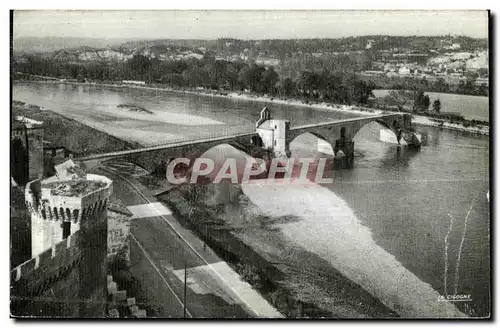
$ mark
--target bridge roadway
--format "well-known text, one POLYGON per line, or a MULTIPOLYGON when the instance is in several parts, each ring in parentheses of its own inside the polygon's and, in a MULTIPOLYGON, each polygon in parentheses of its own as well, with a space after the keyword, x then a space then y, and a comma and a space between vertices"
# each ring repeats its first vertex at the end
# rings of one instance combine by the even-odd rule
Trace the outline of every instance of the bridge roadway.
MULTIPOLYGON (((152 151, 170 149, 191 145, 218 142, 222 144, 226 142, 230 142, 236 139, 247 138, 249 139, 257 133, 255 132, 247 132, 247 133, 205 138, 202 139, 188 140, 166 144, 135 149, 118 151, 107 153, 91 155, 73 159, 76 161, 84 162, 94 160, 118 157, 152 151)), ((359 122, 361 123, 365 121, 374 121, 382 119, 389 119, 401 117, 401 114, 387 114, 353 118, 328 122, 303 125, 289 128, 291 132, 300 130, 304 130, 304 134, 309 129, 340 125, 359 122)))
POLYGON ((363 117, 359 117, 347 119, 335 121, 320 123, 316 123, 303 125, 290 128, 290 132, 291 131, 310 129, 329 126, 334 125, 340 125, 348 123, 357 122, 370 121, 374 121, 378 119, 397 118, 401 117, 401 114, 398 113, 394 114, 388 114, 369 116, 363 117))

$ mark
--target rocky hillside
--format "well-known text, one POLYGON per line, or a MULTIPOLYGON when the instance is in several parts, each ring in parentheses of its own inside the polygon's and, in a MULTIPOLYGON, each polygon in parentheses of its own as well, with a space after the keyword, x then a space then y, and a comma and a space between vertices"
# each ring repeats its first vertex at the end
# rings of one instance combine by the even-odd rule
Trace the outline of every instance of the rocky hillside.
POLYGON ((13 39, 13 50, 15 54, 47 53, 57 51, 64 49, 70 49, 82 47, 101 48, 123 44, 125 42, 130 40, 128 39, 110 39, 104 38, 100 39, 94 38, 59 37, 58 37, 22 37, 13 39))
POLYGON ((40 51, 35 53, 23 52, 14 52, 14 57, 17 61, 22 62, 30 56, 37 55, 45 59, 68 63, 103 62, 124 62, 130 59, 137 54, 142 55, 150 59, 158 59, 163 61, 170 60, 194 58, 201 59, 206 51, 206 47, 192 47, 196 44, 187 42, 183 43, 178 40, 172 44, 159 40, 161 41, 151 41, 131 42, 123 43, 118 45, 101 47, 81 46, 61 49, 54 51, 40 51))

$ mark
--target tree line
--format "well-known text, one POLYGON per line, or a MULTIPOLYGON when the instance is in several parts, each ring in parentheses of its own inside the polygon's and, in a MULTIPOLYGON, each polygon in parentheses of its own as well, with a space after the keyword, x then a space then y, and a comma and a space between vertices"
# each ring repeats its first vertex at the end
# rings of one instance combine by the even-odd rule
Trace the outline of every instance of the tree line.
POLYGON ((321 101, 345 104, 366 104, 376 86, 373 82, 360 79, 353 71, 337 69, 332 71, 325 68, 321 71, 304 70, 299 73, 297 78, 293 79, 282 75, 272 67, 242 62, 233 62, 215 59, 215 57, 207 56, 200 60, 194 58, 177 61, 161 61, 155 58, 151 59, 142 55, 135 55, 125 62, 105 62, 71 63, 33 56, 22 62, 14 62, 13 66, 14 72, 78 80, 105 81, 138 80, 153 84, 164 84, 179 88, 193 88, 202 87, 206 89, 229 91, 247 91, 259 94, 266 94, 273 97, 289 97, 300 98, 310 101, 321 101))
POLYGON ((407 83, 395 84, 392 87, 392 89, 420 89, 424 90, 428 92, 451 93, 462 94, 467 95, 488 96, 489 92, 488 88, 485 83, 478 85, 475 82, 475 78, 470 77, 465 80, 460 80, 458 84, 452 85, 448 84, 443 78, 439 78, 432 82, 428 81, 424 78, 420 79, 408 79, 404 81, 407 83))
POLYGON ((426 92, 450 93, 459 94, 481 96, 489 96, 489 91, 488 87, 485 83, 479 84, 474 83, 477 77, 477 75, 470 75, 464 80, 459 81, 457 84, 451 84, 446 82, 446 80, 440 77, 432 81, 425 79, 427 78, 402 77, 372 76, 368 78, 360 76, 361 79, 373 81, 376 84, 378 89, 405 90, 422 90, 426 92))

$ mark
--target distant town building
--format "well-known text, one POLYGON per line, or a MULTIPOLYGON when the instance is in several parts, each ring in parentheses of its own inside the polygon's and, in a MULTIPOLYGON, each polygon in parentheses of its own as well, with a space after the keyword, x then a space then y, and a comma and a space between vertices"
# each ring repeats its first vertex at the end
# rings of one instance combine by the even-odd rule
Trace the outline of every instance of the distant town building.
POLYGON ((371 49, 373 44, 375 43, 375 40, 371 39, 369 41, 368 39, 367 45, 366 43, 365 49, 371 49))
POLYGON ((364 71, 363 70, 362 75, 369 76, 379 76, 384 75, 384 71, 380 70, 381 71, 377 70, 366 70, 368 71, 364 71))
POLYGON ((145 81, 141 81, 127 80, 123 80, 122 83, 127 84, 145 85, 146 83, 145 81))
POLYGON ((384 71, 389 72, 395 72, 397 68, 395 64, 386 64, 384 67, 384 71))
POLYGON ((199 60, 203 59, 204 55, 196 53, 192 53, 190 54, 189 54, 185 57, 190 58, 194 58, 199 60))
POLYGON ((409 68, 405 66, 401 67, 398 71, 399 75, 409 75, 411 72, 409 68))

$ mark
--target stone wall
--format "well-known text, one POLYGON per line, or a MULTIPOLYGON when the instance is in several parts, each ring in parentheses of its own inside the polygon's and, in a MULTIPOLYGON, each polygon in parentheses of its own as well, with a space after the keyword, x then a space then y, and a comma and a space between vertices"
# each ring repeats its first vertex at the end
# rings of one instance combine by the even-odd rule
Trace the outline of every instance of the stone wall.
POLYGON ((44 166, 43 143, 43 128, 38 127, 36 128, 27 129, 28 139, 28 145, 29 171, 29 180, 40 179, 43 175, 44 166))
POLYGON ((108 295, 107 314, 109 318, 147 318, 147 313, 145 309, 141 309, 136 302, 136 297, 129 297, 127 294, 127 290, 119 290, 119 286, 117 284, 113 279, 113 275, 107 275, 107 291, 108 295))
POLYGON ((108 262, 112 262, 120 252, 124 256, 125 262, 130 263, 130 221, 133 214, 125 207, 112 201, 108 206, 108 233, 107 246, 108 262))
POLYGON ((10 260, 11 268, 15 267, 31 258, 31 221, 30 214, 24 202, 24 191, 16 185, 11 185, 11 193, 10 197, 11 201, 10 206, 10 245, 11 249, 10 256, 10 260))
POLYGON ((104 317, 106 308, 107 230, 107 220, 101 220, 90 228, 78 231, 53 247, 13 269, 11 273, 11 312, 12 316, 69 317, 81 318, 90 317, 104 317))

